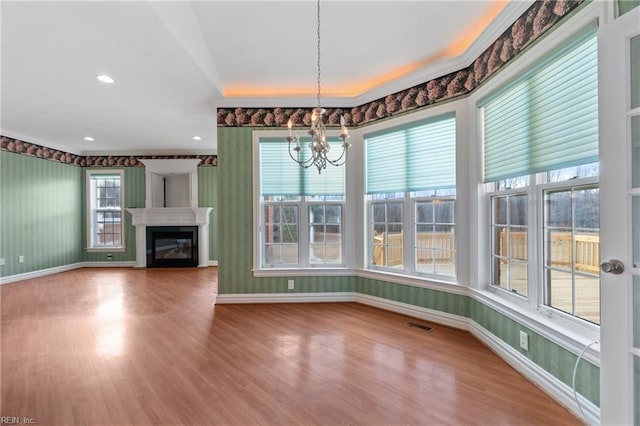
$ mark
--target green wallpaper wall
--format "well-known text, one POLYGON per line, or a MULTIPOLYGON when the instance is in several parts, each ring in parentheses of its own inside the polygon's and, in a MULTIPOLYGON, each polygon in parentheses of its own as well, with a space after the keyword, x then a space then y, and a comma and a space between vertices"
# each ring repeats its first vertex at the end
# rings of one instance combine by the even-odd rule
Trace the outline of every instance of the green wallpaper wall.
POLYGON ((628 12, 636 7, 640 6, 640 0, 618 0, 618 15, 622 15, 628 12))
POLYGON ((5 259, 5 265, 0 267, 0 276, 7 276, 76 263, 82 260, 81 206, 81 183, 82 169, 79 167, 13 153, 0 151, 0 257, 5 259), (24 255, 24 263, 18 263, 19 255, 24 255))
MULTIPOLYGON (((573 370, 577 356, 572 353, 506 316, 490 308, 476 300, 470 300, 471 319, 515 349, 564 383, 571 387, 573 370), (524 331, 529 334, 529 351, 522 350, 519 346, 519 330, 524 331)), ((579 365, 576 377, 576 390, 594 404, 599 406, 599 388, 600 384, 599 367, 592 364, 582 359, 579 365)))
POLYGON ((217 215, 218 184, 217 186, 218 167, 203 166, 198 168, 198 195, 199 207, 213 207, 214 209, 211 213, 210 219, 209 260, 218 260, 217 245, 217 215))
POLYGON ((219 235, 218 233, 219 255, 218 290, 220 294, 255 293, 279 293, 290 292, 287 288, 287 279, 295 279, 297 293, 315 292, 355 292, 355 277, 292 277, 258 278, 253 277, 253 213, 252 158, 252 128, 218 128, 218 190, 219 198, 218 221, 219 235))
POLYGON ((419 287, 398 284, 366 278, 358 277, 356 283, 356 291, 360 293, 400 302, 465 317, 470 317, 470 298, 466 296, 419 287))

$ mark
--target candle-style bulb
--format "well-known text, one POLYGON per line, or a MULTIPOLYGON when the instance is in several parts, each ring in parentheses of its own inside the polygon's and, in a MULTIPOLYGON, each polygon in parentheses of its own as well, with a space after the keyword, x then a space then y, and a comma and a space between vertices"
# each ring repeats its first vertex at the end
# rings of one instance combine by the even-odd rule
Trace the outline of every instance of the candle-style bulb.
POLYGON ((293 120, 289 119, 287 124, 288 130, 288 136, 291 137, 292 133, 292 121, 293 120))

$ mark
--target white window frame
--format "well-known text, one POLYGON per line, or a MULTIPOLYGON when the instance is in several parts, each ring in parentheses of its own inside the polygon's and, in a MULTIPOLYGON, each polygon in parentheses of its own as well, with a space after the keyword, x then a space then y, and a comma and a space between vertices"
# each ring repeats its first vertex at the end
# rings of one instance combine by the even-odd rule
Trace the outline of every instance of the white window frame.
POLYGON ((457 282, 458 258, 458 231, 457 226, 458 208, 457 195, 414 196, 412 192, 403 192, 401 197, 373 199, 370 195, 366 197, 367 214, 366 219, 367 226, 365 243, 367 255, 366 262, 366 269, 394 274, 407 275, 451 282, 457 282), (417 220, 416 213, 416 207, 418 202, 432 202, 437 200, 454 201, 454 231, 453 235, 455 256, 453 274, 420 271, 416 266, 416 249, 417 241, 416 224, 417 220), (402 268, 374 264, 374 255, 371 250, 373 233, 373 204, 390 203, 402 203, 403 214, 402 223, 403 245, 402 268))
MULTIPOLYGON (((564 322, 568 322, 575 323, 582 327, 592 330, 599 330, 599 325, 592 323, 587 320, 562 311, 552 306, 545 304, 546 294, 548 284, 545 277, 544 268, 545 259, 544 246, 544 192, 548 190, 556 190, 594 186, 599 188, 599 176, 579 178, 556 182, 546 182, 538 184, 536 190, 538 200, 536 207, 537 217, 536 240, 538 257, 539 261, 535 268, 538 268, 540 288, 538 292, 538 308, 547 315, 551 317, 558 317, 564 322)), ((537 180, 541 180, 546 177, 543 172, 537 180)))
MULTIPOLYGON (((472 185, 477 185, 477 197, 472 197, 469 209, 478 212, 477 217, 471 217, 471 247, 479 252, 471 258, 470 283, 472 293, 480 300, 497 311, 512 318, 563 347, 575 353, 580 353, 585 346, 600 337, 600 327, 586 321, 573 317, 555 309, 543 306, 543 286, 541 272, 542 251, 538 249, 537 239, 542 235, 542 211, 537 211, 538 199, 542 197, 543 182, 535 174, 530 184, 529 195, 529 220, 535 217, 534 226, 529 228, 530 236, 528 259, 529 297, 525 298, 490 285, 490 262, 491 240, 490 230, 491 210, 491 191, 487 184, 482 184, 483 168, 483 117, 482 110, 479 106, 480 101, 517 78, 557 48, 568 41, 596 20, 606 19, 606 11, 597 2, 586 6, 567 22, 546 36, 539 42, 529 47, 526 54, 515 59, 495 76, 472 93, 468 102, 469 116, 475 118, 469 123, 472 161, 471 165, 472 185)), ((584 355, 586 359, 599 365, 599 347, 591 347, 584 355)), ((569 181, 571 185, 577 182, 569 181)))
MULTIPOLYGON (((489 225, 490 229, 489 233, 490 245, 490 249, 489 253, 490 257, 490 286, 496 289, 518 297, 528 298, 531 291, 531 282, 530 271, 531 267, 530 260, 530 255, 532 252, 531 236, 532 232, 531 225, 532 221, 531 210, 531 205, 536 203, 534 203, 530 193, 531 183, 535 177, 530 175, 530 185, 526 187, 512 188, 487 192, 489 205, 489 225), (527 220, 524 226, 527 232, 527 259, 523 261, 514 262, 526 264, 527 272, 527 293, 525 294, 513 291, 511 287, 511 280, 509 288, 504 288, 495 284, 494 269, 493 261, 495 256, 494 250, 495 236, 493 232, 495 212, 494 211, 494 199, 498 197, 511 197, 520 195, 526 195, 529 207, 527 210, 527 220)), ((505 226, 509 231, 513 226, 507 216, 507 223, 505 226)), ((508 251, 505 259, 508 261, 513 259, 518 260, 511 257, 508 251)), ((490 183, 486 185, 497 185, 497 183, 490 183)))
POLYGON ((287 136, 287 132, 278 130, 258 130, 252 132, 253 186, 253 221, 254 227, 253 250, 253 277, 321 276, 342 276, 355 272, 352 267, 355 249, 355 236, 354 215, 349 212, 356 208, 354 198, 348 196, 351 190, 354 173, 358 173, 359 163, 354 167, 350 165, 357 161, 356 156, 350 153, 348 163, 339 167, 345 167, 345 193, 340 200, 325 200, 321 201, 309 199, 313 197, 300 196, 298 200, 272 202, 276 203, 296 203, 299 209, 298 265, 264 265, 264 202, 260 192, 260 155, 259 146, 261 138, 270 137, 281 137, 284 142, 287 136), (341 264, 311 264, 308 259, 309 249, 309 237, 308 207, 314 204, 342 204, 341 228, 342 234, 341 264))
POLYGON ((339 200, 317 200, 310 197, 301 196, 296 200, 265 201, 261 196, 259 201, 260 209, 259 247, 260 259, 260 268, 266 270, 272 270, 298 268, 345 268, 344 238, 344 215, 345 205, 344 196, 339 200), (265 251, 266 245, 264 227, 265 222, 264 213, 266 205, 295 206, 298 208, 298 261, 294 264, 266 264, 265 259, 265 251), (313 263, 309 261, 310 245, 309 236, 311 223, 309 221, 309 211, 310 207, 316 205, 341 205, 341 216, 340 220, 341 232, 341 257, 340 262, 334 263, 313 263))
MULTIPOLYGON (((444 291, 455 294, 468 295, 468 286, 471 279, 469 266, 472 259, 472 251, 468 248, 471 241, 470 222, 467 216, 470 206, 470 189, 468 182, 474 177, 468 165, 471 157, 468 144, 470 138, 469 113, 473 112, 469 107, 468 98, 456 100, 409 114, 377 122, 351 132, 354 151, 359 154, 361 161, 360 168, 352 171, 359 173, 357 177, 358 193, 362 202, 362 208, 355 210, 358 228, 357 234, 362 247, 359 251, 359 276, 412 286, 444 291), (365 188, 366 173, 364 164, 365 150, 364 143, 365 135, 391 128, 418 122, 451 113, 455 114, 456 126, 456 162, 455 229, 456 255, 455 276, 441 274, 413 273, 393 268, 377 268, 370 265, 372 257, 370 250, 371 204, 365 188)), ((403 229, 414 227, 414 204, 409 192, 404 198, 403 212, 404 218, 403 229)), ((403 253, 413 252, 413 238, 403 240, 403 253)), ((347 196, 347 209, 349 208, 352 197, 347 196)), ((348 210, 346 215, 351 215, 354 210, 348 210)))
POLYGON ((125 243, 125 190, 124 169, 90 169, 86 171, 86 209, 87 213, 86 218, 86 229, 87 235, 86 248, 87 252, 123 252, 126 250, 125 243), (117 246, 101 246, 94 243, 95 238, 94 225, 94 214, 96 210, 105 210, 94 208, 94 198, 92 180, 93 175, 111 175, 118 176, 120 180, 120 208, 111 210, 120 213, 120 227, 121 233, 120 237, 121 244, 117 246))
MULTIPOLYGON (((305 253, 306 255, 305 259, 301 259, 304 266, 316 268, 339 267, 345 267, 345 239, 344 235, 345 229, 344 223, 345 213, 345 196, 342 196, 341 199, 321 200, 312 199, 312 197, 304 197, 304 201, 306 205, 305 213, 306 231, 303 236, 307 239, 306 243, 307 249, 305 253), (335 263, 311 263, 309 259, 310 251, 312 243, 309 240, 312 223, 309 222, 309 217, 310 207, 319 205, 330 206, 339 205, 341 210, 339 223, 340 229, 340 261, 335 263)), ((331 224, 326 222, 326 213, 325 216, 325 221, 322 223, 326 226, 331 224)), ((324 243, 326 249, 326 240, 324 243)))
POLYGON ((543 225, 544 217, 544 192, 551 189, 559 189, 599 185, 599 176, 570 179, 557 182, 547 182, 547 173, 543 172, 529 175, 529 185, 525 187, 496 190, 489 190, 493 186, 497 186, 496 182, 486 183, 485 201, 487 205, 488 216, 487 229, 489 268, 487 284, 487 288, 496 294, 518 304, 523 304, 550 318, 556 318, 569 328, 584 329, 591 333, 599 330, 599 326, 581 318, 571 315, 553 307, 545 304, 546 282, 544 272, 544 229, 543 225), (493 214, 493 198, 497 196, 513 195, 526 194, 528 198, 527 221, 527 282, 528 294, 515 293, 499 286, 493 284, 492 268, 493 246, 492 236, 493 214))

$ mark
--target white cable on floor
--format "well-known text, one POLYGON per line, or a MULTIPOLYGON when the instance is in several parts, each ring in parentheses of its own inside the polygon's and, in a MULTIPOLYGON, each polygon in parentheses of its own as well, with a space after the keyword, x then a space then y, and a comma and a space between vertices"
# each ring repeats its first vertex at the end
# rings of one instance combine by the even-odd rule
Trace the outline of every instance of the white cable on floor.
POLYGON ((599 340, 596 340, 584 347, 582 351, 578 356, 574 366, 573 373, 572 387, 573 389, 574 398, 584 421, 589 425, 589 422, 578 399, 576 388, 576 377, 578 365, 582 358, 584 354, 589 348, 595 344, 599 343, 599 340))

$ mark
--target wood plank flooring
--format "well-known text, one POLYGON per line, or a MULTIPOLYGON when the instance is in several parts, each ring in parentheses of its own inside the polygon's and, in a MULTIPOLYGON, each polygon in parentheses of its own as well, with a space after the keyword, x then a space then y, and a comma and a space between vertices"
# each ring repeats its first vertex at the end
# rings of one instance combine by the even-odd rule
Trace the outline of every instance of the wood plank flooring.
POLYGON ((377 425, 484 425, 579 424, 577 419, 466 332, 434 324, 431 333, 404 325, 411 318, 353 303, 256 305, 214 305, 217 269, 107 269, 83 269, 1 286, 1 416, 29 417, 40 425, 207 425, 294 425, 305 424, 332 425, 348 424, 377 425))

